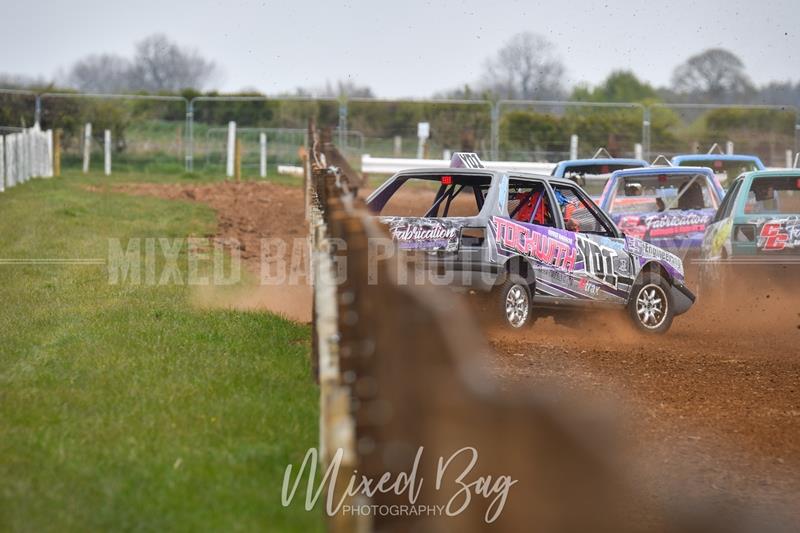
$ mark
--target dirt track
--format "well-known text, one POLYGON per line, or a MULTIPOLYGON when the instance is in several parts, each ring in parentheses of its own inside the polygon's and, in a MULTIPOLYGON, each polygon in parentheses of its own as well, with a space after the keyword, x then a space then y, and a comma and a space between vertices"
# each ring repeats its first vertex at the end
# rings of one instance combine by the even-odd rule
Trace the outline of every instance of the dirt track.
MULTIPOLYGON (((720 309, 697 307, 676 320, 671 331, 661 338, 644 338, 630 330, 625 317, 610 314, 589 316, 577 329, 560 326, 547 317, 520 334, 496 329, 487 332, 497 354, 493 365, 499 378, 538 388, 557 386, 562 391, 612 405, 612 412, 622 414, 623 445, 629 452, 631 470, 656 493, 676 485, 681 494, 721 500, 753 500, 764 506, 788 506, 795 524, 800 524, 800 299, 744 289, 736 304, 720 309)), ((134 184, 122 188, 125 192, 204 202, 217 209, 220 236, 236 238, 243 243, 243 258, 254 270, 258 264, 258 239, 265 237, 304 238, 302 190, 265 183, 224 184, 194 186, 134 184)), ((250 303, 306 321, 310 315, 308 286, 270 292, 250 303)))
POLYGON ((172 199, 201 202, 209 205, 216 211, 218 224, 216 237, 238 242, 243 263, 253 276, 261 276, 262 250, 267 263, 274 259, 269 246, 262 247, 262 239, 281 239, 286 243, 288 252, 294 250, 302 254, 299 266, 287 261, 291 271, 287 276, 296 282, 279 285, 261 284, 256 288, 243 293, 232 293, 218 294, 210 288, 198 290, 194 301, 199 305, 222 306, 226 307, 266 309, 298 321, 307 322, 311 320, 311 292, 308 283, 305 240, 307 236, 302 188, 281 186, 266 182, 249 182, 239 183, 228 181, 222 183, 195 185, 134 183, 113 187, 114 191, 172 199))

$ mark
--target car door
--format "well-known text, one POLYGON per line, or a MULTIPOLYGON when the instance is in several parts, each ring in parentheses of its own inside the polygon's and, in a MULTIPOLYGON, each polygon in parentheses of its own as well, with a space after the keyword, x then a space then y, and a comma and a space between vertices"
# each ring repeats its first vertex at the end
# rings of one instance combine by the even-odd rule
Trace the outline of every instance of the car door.
POLYGON ((562 227, 573 239, 576 255, 573 267, 570 273, 577 282, 575 298, 625 304, 635 279, 635 269, 632 256, 627 252, 625 239, 616 227, 608 218, 591 200, 585 192, 576 185, 560 183, 552 183, 554 196, 558 204, 562 227))
POLYGON ((744 176, 740 176, 733 183, 727 194, 723 198, 722 202, 710 224, 708 225, 704 234, 701 250, 701 256, 703 260, 718 260, 725 256, 729 256, 731 252, 730 247, 730 237, 732 226, 732 212, 744 180, 744 176))

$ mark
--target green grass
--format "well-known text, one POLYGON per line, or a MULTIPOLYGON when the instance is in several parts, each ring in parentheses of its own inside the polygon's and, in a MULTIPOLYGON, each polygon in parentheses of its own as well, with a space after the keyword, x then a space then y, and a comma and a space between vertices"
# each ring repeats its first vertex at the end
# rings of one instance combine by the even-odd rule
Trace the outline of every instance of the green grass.
MULTIPOLYGON (((265 313, 192 309, 188 303, 190 288, 182 286, 109 285, 105 266, 42 266, 0 265, 0 496, 0 531, 76 531, 111 530, 170 531, 321 531, 321 512, 305 512, 300 505, 283 508, 279 499, 283 473, 288 462, 298 462, 318 438, 317 390, 310 377, 308 328, 265 313)), ((214 212, 198 204, 86 191, 81 185, 108 181, 105 177, 71 175, 50 180, 34 180, 0 194, 0 258, 106 258, 109 238, 202 236, 214 232, 214 212)), ((148 176, 147 180, 168 181, 168 176, 148 176)))

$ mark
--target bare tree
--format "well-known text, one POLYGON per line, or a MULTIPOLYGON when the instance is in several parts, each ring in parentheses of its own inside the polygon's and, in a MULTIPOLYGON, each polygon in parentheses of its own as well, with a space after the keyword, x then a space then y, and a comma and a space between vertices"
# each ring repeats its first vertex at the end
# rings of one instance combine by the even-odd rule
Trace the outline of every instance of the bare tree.
POLYGON ((498 96, 504 98, 539 99, 557 98, 563 96, 563 84, 564 66, 557 57, 552 43, 545 38, 532 32, 523 32, 515 35, 498 51, 497 55, 486 62, 486 71, 482 80, 483 87, 498 96))
POLYGON ((717 48, 711 48, 691 57, 683 64, 675 68, 672 78, 672 87, 676 92, 704 97, 709 100, 724 101, 747 93, 753 90, 753 85, 744 70, 744 65, 740 58, 728 50, 717 48))
POLYGON ((110 54, 103 54, 99 55, 91 55, 75 63, 70 69, 66 80, 69 85, 81 91, 88 92, 113 93, 123 92, 130 88, 130 76, 131 66, 130 61, 123 57, 110 54))
POLYGON ((130 85, 132 89, 152 92, 167 91, 178 91, 189 88, 201 90, 210 82, 217 72, 217 68, 214 63, 203 58, 194 50, 184 48, 172 42, 164 34, 154 34, 139 42, 136 46, 136 51, 130 73, 130 85))

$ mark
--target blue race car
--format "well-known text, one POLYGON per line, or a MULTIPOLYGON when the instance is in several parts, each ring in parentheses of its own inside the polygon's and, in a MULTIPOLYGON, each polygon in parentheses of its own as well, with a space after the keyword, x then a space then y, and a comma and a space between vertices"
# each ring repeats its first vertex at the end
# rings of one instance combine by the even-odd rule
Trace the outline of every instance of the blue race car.
POLYGON ((721 185, 727 188, 728 184, 736 177, 745 172, 765 169, 764 165, 758 156, 753 155, 735 154, 681 154, 673 157, 671 161, 674 166, 689 167, 706 167, 712 169, 721 185))
POLYGON ((699 252, 705 230, 712 219, 724 196, 724 192, 710 169, 703 167, 664 167, 660 166, 617 171, 612 174, 599 201, 600 206, 627 236, 637 238, 671 251, 682 258, 689 252, 699 252))
POLYGON ((610 157, 606 158, 595 157, 590 159, 577 159, 560 161, 550 174, 554 177, 570 179, 580 185, 595 199, 599 196, 612 172, 625 169, 646 167, 649 165, 646 161, 639 159, 615 158, 610 157))

